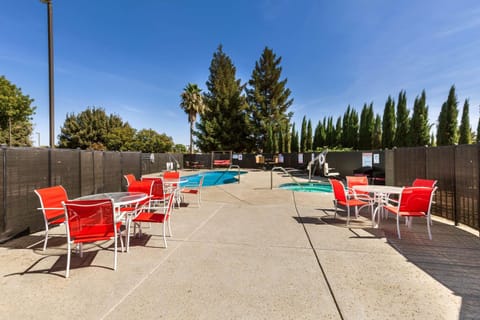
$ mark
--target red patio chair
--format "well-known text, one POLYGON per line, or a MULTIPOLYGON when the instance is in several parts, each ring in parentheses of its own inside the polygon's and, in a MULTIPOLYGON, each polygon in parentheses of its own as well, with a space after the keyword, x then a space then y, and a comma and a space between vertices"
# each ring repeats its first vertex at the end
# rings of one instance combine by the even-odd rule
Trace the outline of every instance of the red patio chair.
POLYGON ((417 178, 413 181, 412 186, 415 187, 428 187, 433 188, 436 186, 437 182, 437 180, 423 179, 417 178))
POLYGON ((342 206, 347 208, 347 225, 349 224, 350 216, 350 207, 354 207, 356 211, 356 217, 358 217, 358 208, 360 207, 371 206, 372 222, 373 220, 373 205, 371 202, 365 201, 358 199, 347 193, 343 184, 340 180, 334 179, 329 179, 330 183, 332 186, 334 197, 333 201, 335 206, 335 219, 336 215, 338 206, 342 206))
POLYGON ((132 174, 128 174, 124 175, 124 177, 126 181, 127 187, 132 183, 132 182, 137 181, 135 176, 132 174))
POLYGON ((49 227, 52 227, 64 224, 65 222, 65 214, 62 202, 68 201, 67 192, 63 187, 59 185, 59 186, 48 187, 34 190, 39 198, 41 207, 36 209, 42 210, 45 226, 45 237, 44 242, 43 251, 45 251, 47 246, 48 241, 48 237, 49 227))
MULTIPOLYGON (((165 248, 167 248, 166 235, 166 225, 168 225, 169 236, 172 235, 170 223, 170 216, 174 200, 174 195, 175 194, 171 193, 168 198, 167 205, 165 211, 157 211, 141 210, 138 214, 133 220, 134 224, 146 222, 151 223, 161 223, 163 226, 163 230, 162 234, 165 248)), ((141 234, 142 232, 140 224, 139 233, 141 234)))
POLYGON ((190 186, 179 189, 182 196, 182 203, 184 199, 184 195, 188 194, 197 196, 197 203, 199 208, 201 204, 201 190, 203 183, 204 179, 204 175, 201 175, 198 185, 194 186, 190 186))
POLYGON ((114 239, 114 265, 113 269, 116 270, 117 264, 117 236, 121 223, 120 221, 115 221, 115 214, 112 200, 108 199, 102 199, 100 200, 78 200, 68 201, 64 203, 65 213, 67 228, 67 264, 65 277, 68 278, 69 274, 71 255, 71 244, 77 244, 80 249, 80 256, 83 256, 83 243, 88 243, 114 239))
POLYGON ((412 218, 417 217, 425 217, 427 221, 427 229, 430 241, 432 238, 430 226, 431 224, 431 215, 430 213, 433 196, 437 188, 423 187, 405 187, 402 191, 399 200, 389 199, 389 203, 385 207, 386 210, 396 215, 397 221, 397 230, 398 238, 401 239, 400 226, 400 217, 404 217, 408 218, 407 226, 411 229, 412 222, 412 218))

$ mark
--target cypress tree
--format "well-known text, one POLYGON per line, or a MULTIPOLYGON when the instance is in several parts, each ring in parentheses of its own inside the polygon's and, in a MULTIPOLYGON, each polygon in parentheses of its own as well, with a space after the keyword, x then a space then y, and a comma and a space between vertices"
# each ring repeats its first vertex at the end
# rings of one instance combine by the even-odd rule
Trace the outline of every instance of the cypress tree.
POLYGON ((408 137, 409 127, 409 113, 407 107, 407 100, 405 91, 401 91, 399 94, 397 106, 397 118, 396 127, 395 142, 395 146, 400 147, 405 147, 409 145, 408 137))
POLYGON ((210 75, 206 84, 208 90, 204 95, 204 102, 207 107, 206 111, 201 116, 200 121, 197 125, 197 145, 203 152, 207 152, 217 150, 231 150, 236 152, 249 151, 252 149, 250 129, 247 112, 247 104, 245 98, 242 94, 244 87, 236 77, 236 70, 230 58, 224 53, 221 44, 214 54, 209 70, 210 70, 210 75))
POLYGON ((342 118, 338 116, 337 121, 335 127, 335 145, 338 147, 342 147, 342 118))
POLYGON ((395 102, 389 95, 385 104, 383 115, 382 130, 382 146, 385 148, 392 148, 394 145, 395 133, 396 129, 395 110, 395 102))
POLYGON ((465 99, 464 106, 463 106, 461 122, 459 130, 460 135, 459 138, 459 144, 471 144, 472 142, 472 136, 469 118, 469 103, 468 99, 465 99))
POLYGON ((364 150, 368 150, 372 149, 372 141, 373 135, 374 123, 373 102, 368 107, 365 103, 363 107, 360 118, 359 139, 359 148, 364 150))
POLYGON ((437 132, 437 145, 452 145, 458 143, 458 127, 457 125, 458 109, 457 105, 458 103, 455 91, 455 87, 453 84, 450 89, 449 94, 447 100, 443 105, 439 116, 437 132))
POLYGON ((375 149, 380 149, 382 145, 382 124, 380 115, 377 114, 376 118, 375 119, 373 132, 372 143, 372 148, 375 149))
POLYGON ((412 117, 410 123, 409 136, 409 140, 412 146, 424 146, 429 144, 430 138, 430 127, 428 123, 428 106, 426 106, 426 97, 425 90, 423 90, 421 96, 415 98, 412 117))
POLYGON ((307 125, 306 143, 306 151, 310 151, 314 150, 312 148, 313 137, 312 136, 312 126, 311 121, 309 118, 307 125))
POLYGON ((300 136, 300 152, 305 152, 307 151, 306 146, 307 148, 307 125, 306 116, 304 116, 302 122, 302 124, 300 136))
POLYGON ((291 133, 291 137, 290 148, 291 152, 299 152, 299 146, 298 135, 295 127, 295 123, 293 123, 291 133))
POLYGON ((479 143, 480 141, 480 119, 479 117, 477 127, 476 142, 479 143))

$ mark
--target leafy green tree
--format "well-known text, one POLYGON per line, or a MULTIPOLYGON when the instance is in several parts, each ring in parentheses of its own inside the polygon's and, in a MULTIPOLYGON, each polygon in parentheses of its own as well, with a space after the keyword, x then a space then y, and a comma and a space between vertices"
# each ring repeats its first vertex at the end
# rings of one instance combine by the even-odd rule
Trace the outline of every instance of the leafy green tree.
POLYGON ((33 100, 28 95, 24 95, 21 89, 14 85, 3 76, 0 76, 0 144, 7 144, 13 146, 31 146, 32 144, 30 137, 32 135, 33 127, 31 122, 32 116, 35 112, 36 107, 32 106, 33 100))
POLYGON ((134 149, 143 153, 161 153, 168 152, 172 151, 173 145, 173 139, 165 134, 158 134, 155 130, 151 129, 142 129, 135 134, 134 145, 134 149))
POLYGON ((458 129, 457 124, 458 110, 457 106, 458 102, 455 91, 455 87, 453 84, 450 89, 447 101, 443 103, 439 116, 438 120, 437 133, 437 145, 439 146, 456 144, 458 141, 458 129))
POLYGON ((377 114, 374 124, 372 142, 372 148, 375 149, 380 149, 382 146, 382 124, 380 115, 377 114))
POLYGON ((204 114, 206 107, 203 101, 203 97, 201 93, 201 90, 196 84, 188 83, 181 94, 181 101, 180 106, 188 115, 188 120, 190 124, 190 154, 194 153, 193 152, 193 140, 194 124, 196 121, 197 114, 204 114))
POLYGON ((187 153, 187 147, 183 144, 175 144, 172 151, 176 153, 187 153))
POLYGON ((459 130, 460 135, 459 138, 459 144, 471 144, 472 142, 472 134, 470 125, 469 114, 469 102, 467 98, 464 103, 462 114, 461 122, 459 130))
POLYGON ((395 133, 396 129, 395 106, 395 102, 389 95, 385 104, 383 115, 382 128, 382 146, 385 148, 392 148, 394 145, 395 133))
POLYGON ((424 89, 420 97, 416 97, 414 102, 413 113, 410 121, 409 136, 409 141, 412 146, 422 146, 429 145, 430 141, 430 126, 428 122, 428 107, 426 104, 426 95, 424 89))
POLYGON ((287 79, 281 80, 281 76, 282 68, 280 67, 281 57, 277 57, 273 51, 266 46, 256 64, 248 83, 249 85, 246 89, 247 99, 254 138, 255 147, 259 150, 264 149, 264 145, 266 141, 267 128, 272 127, 273 135, 278 135, 279 131, 289 123, 292 113, 287 111, 294 101, 290 97, 291 93, 290 89, 286 88, 287 79))
POLYGON ((374 125, 374 120, 373 103, 369 104, 371 105, 364 104, 361 112, 359 130, 359 148, 364 150, 368 150, 372 149, 372 144, 374 125))
POLYGON ((230 58, 224 53, 221 44, 214 54, 209 70, 210 70, 210 75, 206 84, 208 90, 204 95, 204 102, 207 108, 200 118, 200 122, 196 126, 197 145, 203 152, 207 152, 217 150, 231 150, 235 152, 250 151, 252 148, 252 129, 249 123, 247 110, 248 106, 242 92, 244 88, 236 78, 236 70, 230 58))
POLYGON ((397 108, 397 116, 395 138, 395 146, 400 147, 405 147, 409 145, 408 137, 409 127, 409 112, 407 108, 407 100, 405 91, 400 91, 398 99, 397 108))
POLYGON ((61 132, 59 136, 59 147, 61 148, 101 150, 122 151, 133 150, 133 142, 136 131, 128 123, 124 123, 120 117, 116 115, 107 115, 103 108, 90 107, 77 115, 68 113, 63 126, 61 128, 61 132))

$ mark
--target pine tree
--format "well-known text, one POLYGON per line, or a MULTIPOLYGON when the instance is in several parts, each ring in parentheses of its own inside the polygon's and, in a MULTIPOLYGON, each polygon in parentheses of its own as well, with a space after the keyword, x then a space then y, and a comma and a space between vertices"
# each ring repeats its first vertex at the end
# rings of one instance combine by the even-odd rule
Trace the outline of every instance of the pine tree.
POLYGON ((437 145, 452 145, 458 143, 458 128, 457 124, 458 110, 457 106, 458 102, 455 91, 455 87, 453 84, 450 89, 449 94, 447 100, 443 105, 439 116, 437 132, 437 145))
POLYGON ((476 142, 479 143, 480 143, 480 119, 479 117, 477 127, 476 142))
POLYGON ((204 102, 207 108, 196 127, 197 145, 203 152, 207 152, 217 150, 231 150, 237 152, 248 151, 252 150, 251 133, 252 130, 249 125, 247 109, 248 106, 242 92, 244 88, 236 77, 236 70, 230 58, 224 53, 221 44, 214 54, 209 70, 210 70, 210 75, 206 84, 208 90, 204 95, 204 102))
POLYGON ((464 103, 462 114, 461 122, 459 130, 459 144, 471 144, 472 142, 472 135, 469 118, 469 102, 467 98, 464 103))
POLYGON ((382 146, 385 148, 392 148, 394 145, 395 133, 396 129, 395 106, 395 102, 389 95, 385 104, 383 115, 382 128, 382 146))
POLYGON ((281 76, 282 68, 280 67, 281 57, 277 57, 273 51, 266 46, 260 58, 256 63, 250 79, 248 83, 249 85, 246 89, 252 131, 255 145, 258 150, 264 149, 266 130, 270 124, 274 134, 277 135, 279 131, 289 123, 292 116, 292 112, 288 112, 288 108, 292 105, 293 101, 290 97, 291 91, 285 87, 288 79, 280 80, 281 76))
POLYGON ((430 141, 430 127, 428 123, 428 107, 426 104, 426 97, 425 90, 423 90, 421 96, 415 98, 412 116, 410 122, 409 135, 409 139, 411 146, 422 146, 429 145, 430 141))
POLYGON ((401 91, 399 94, 397 106, 397 116, 396 127, 395 142, 395 146, 400 147, 404 147, 409 146, 408 136, 409 128, 409 112, 407 108, 407 100, 405 91, 401 91))

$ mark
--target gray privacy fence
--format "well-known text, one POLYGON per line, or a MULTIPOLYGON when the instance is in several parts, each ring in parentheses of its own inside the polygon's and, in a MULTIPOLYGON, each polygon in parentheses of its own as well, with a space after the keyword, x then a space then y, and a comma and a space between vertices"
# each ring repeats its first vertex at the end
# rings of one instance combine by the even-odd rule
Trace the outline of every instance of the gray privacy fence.
MULTIPOLYGON (((39 207, 39 200, 32 190, 55 185, 63 184, 70 198, 101 192, 111 192, 125 190, 124 174, 132 173, 138 178, 145 174, 159 172, 168 168, 184 168, 194 162, 207 169, 212 167, 212 154, 185 155, 181 154, 144 154, 136 152, 110 152, 39 148, 4 148, 0 148, 0 163, 2 170, 0 177, 0 242, 18 234, 36 232, 44 228, 42 215, 35 209, 39 207)), ((479 198, 479 168, 480 150, 478 145, 470 145, 429 148, 404 148, 382 151, 354 152, 329 152, 325 158, 330 167, 344 176, 353 174, 353 170, 362 166, 364 154, 368 154, 376 159, 375 165, 385 169, 386 185, 409 185, 416 177, 437 179, 439 187, 432 213, 479 230, 478 202, 479 198)), ((244 168, 270 169, 273 165, 304 170, 311 159, 319 153, 301 153, 279 155, 263 154, 264 163, 258 163, 258 154, 234 154, 232 163, 244 168)), ((321 171, 317 168, 316 174, 320 175, 321 171)))

